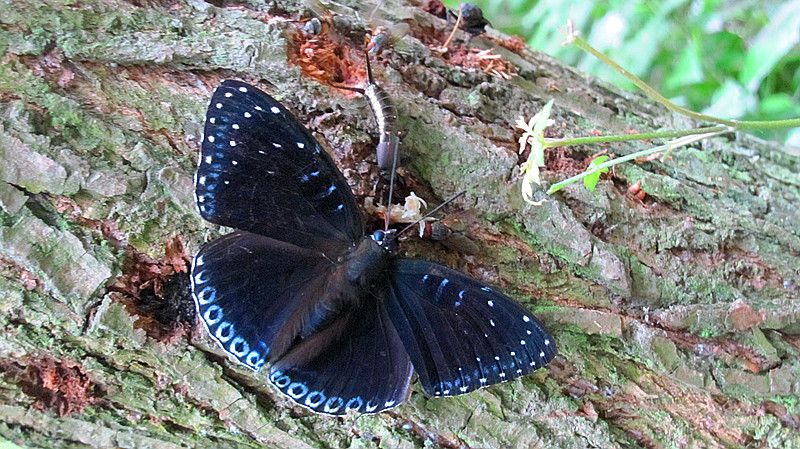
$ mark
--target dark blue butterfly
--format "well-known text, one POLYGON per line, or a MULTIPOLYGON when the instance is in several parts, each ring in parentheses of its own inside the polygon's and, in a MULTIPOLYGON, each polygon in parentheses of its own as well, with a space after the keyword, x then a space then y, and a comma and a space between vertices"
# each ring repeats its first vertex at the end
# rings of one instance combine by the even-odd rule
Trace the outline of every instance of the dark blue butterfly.
POLYGON ((255 370, 270 362, 269 381, 296 403, 318 413, 338 415, 352 411, 364 413, 377 412, 397 405, 406 398, 414 368, 425 391, 436 396, 456 395, 525 375, 547 364, 557 353, 551 338, 541 324, 515 301, 454 270, 429 262, 394 257, 390 252, 396 240, 390 231, 366 236, 358 205, 341 173, 311 134, 277 101, 249 84, 227 80, 214 93, 208 111, 201 154, 195 180, 197 206, 204 219, 233 228, 237 230, 204 246, 194 259, 191 280, 198 313, 213 338, 238 361, 255 370))

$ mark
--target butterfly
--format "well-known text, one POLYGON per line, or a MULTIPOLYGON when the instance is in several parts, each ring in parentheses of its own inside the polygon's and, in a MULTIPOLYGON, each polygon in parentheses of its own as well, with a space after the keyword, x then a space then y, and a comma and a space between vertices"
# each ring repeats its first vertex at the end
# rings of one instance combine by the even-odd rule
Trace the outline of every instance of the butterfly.
POLYGON ((414 370, 425 392, 437 396, 457 395, 522 376, 544 366, 556 355, 556 346, 542 324, 514 300, 459 272, 431 262, 398 257, 392 253, 397 241, 393 231, 379 231, 367 236, 357 203, 341 172, 309 131, 273 97, 241 81, 226 80, 214 91, 208 110, 195 183, 196 207, 203 218, 215 224, 232 227, 236 230, 203 246, 193 260, 191 278, 192 292, 200 319, 221 349, 255 372, 269 365, 269 381, 292 401, 314 412, 331 415, 378 412, 400 404, 407 396, 414 370))

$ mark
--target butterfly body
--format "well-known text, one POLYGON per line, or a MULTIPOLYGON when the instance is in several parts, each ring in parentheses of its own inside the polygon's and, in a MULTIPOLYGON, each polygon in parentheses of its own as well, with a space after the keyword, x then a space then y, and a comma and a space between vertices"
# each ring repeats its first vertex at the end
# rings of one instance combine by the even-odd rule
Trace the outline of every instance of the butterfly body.
POLYGON ((292 401, 315 412, 332 415, 379 412, 405 400, 415 368, 425 392, 435 395, 455 395, 524 375, 548 363, 557 351, 541 324, 516 302, 466 275, 434 263, 398 257, 393 252, 397 240, 390 230, 366 236, 357 203, 341 173, 313 136, 279 102, 249 84, 227 80, 220 85, 211 99, 195 182, 196 201, 201 216, 214 223, 232 227, 237 230, 205 245, 194 258, 191 279, 197 311, 210 336, 237 361, 256 371, 269 364, 269 381, 292 401))

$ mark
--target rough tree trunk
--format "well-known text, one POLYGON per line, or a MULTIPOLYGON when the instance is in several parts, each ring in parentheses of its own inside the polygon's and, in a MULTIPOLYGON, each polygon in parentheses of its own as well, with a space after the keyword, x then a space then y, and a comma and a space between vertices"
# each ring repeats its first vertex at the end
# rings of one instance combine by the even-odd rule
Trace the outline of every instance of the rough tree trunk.
MULTIPOLYGON (((220 78, 235 77, 258 83, 294 110, 332 151, 358 195, 366 195, 377 169, 363 161, 374 149, 373 122, 363 100, 333 92, 299 67, 309 68, 296 38, 298 2, 241 1, 229 6, 194 0, 54 0, 0 3, 0 176, 0 435, 25 447, 380 447, 395 448, 430 447, 800 447, 800 302, 800 156, 786 148, 745 135, 730 135, 674 152, 668 159, 623 165, 602 179, 594 193, 573 185, 534 208, 522 202, 514 121, 555 98, 553 134, 569 136, 695 126, 636 94, 621 92, 530 50, 509 51, 485 36, 473 39, 470 46, 491 49, 516 68, 517 76, 506 80, 453 63, 465 47, 452 46, 448 62, 430 49, 451 28, 415 5, 384 5, 383 17, 412 23, 412 34, 376 61, 377 76, 399 105, 407 186, 433 201, 465 188, 470 235, 482 251, 470 257, 429 242, 406 242, 406 251, 451 265, 504 289, 530 307, 554 335, 562 353, 545 371, 457 398, 430 399, 416 385, 407 403, 387 413, 343 419, 321 418, 292 405, 266 384, 265 373, 255 375, 227 360, 199 329, 186 325, 185 285, 177 284, 186 259, 219 230, 193 212, 192 177, 206 102, 220 78), (646 197, 639 201, 626 192, 639 179, 646 197)), ((622 156, 652 143, 551 151, 543 177, 548 183, 582 171, 591 155, 602 150, 622 156)), ((351 66, 314 75, 345 78, 361 68, 358 32, 365 25, 341 7, 345 30, 336 45, 352 49, 328 55, 332 61, 350 58, 351 66)), ((325 47, 312 47, 308 54, 325 57, 325 47)))

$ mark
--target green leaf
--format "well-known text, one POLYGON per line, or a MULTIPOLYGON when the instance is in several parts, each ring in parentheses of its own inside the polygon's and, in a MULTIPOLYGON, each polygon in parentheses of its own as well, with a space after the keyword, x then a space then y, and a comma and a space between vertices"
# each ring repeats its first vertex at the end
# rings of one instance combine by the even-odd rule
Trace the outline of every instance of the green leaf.
POLYGON ((681 52, 675 65, 681 70, 674 70, 668 73, 664 81, 664 85, 663 89, 667 91, 678 89, 683 86, 699 83, 704 80, 704 74, 702 70, 701 56, 696 45, 687 45, 681 52))
POLYGON ((705 109, 703 113, 708 115, 730 119, 736 119, 740 118, 755 107, 757 100, 754 96, 748 93, 742 86, 732 79, 727 79, 724 85, 714 93, 711 106, 705 109))
POLYGON ((782 4, 774 13, 767 25, 761 29, 752 43, 746 56, 745 63, 739 78, 741 85, 750 92, 756 92, 761 82, 776 65, 780 59, 790 51, 800 40, 800 0, 793 0, 782 4))
POLYGON ((610 156, 604 155, 598 157, 591 161, 589 167, 587 167, 587 172, 593 172, 584 178, 584 184, 589 190, 593 192, 598 181, 600 177, 601 173, 609 171, 607 167, 598 169, 597 166, 608 160, 610 156))

